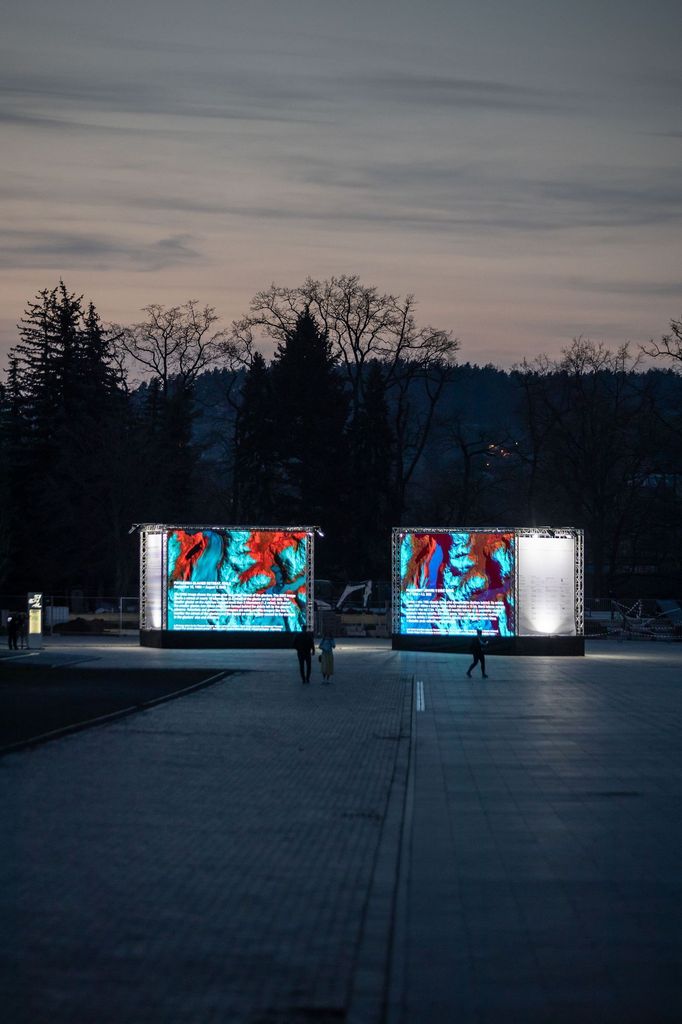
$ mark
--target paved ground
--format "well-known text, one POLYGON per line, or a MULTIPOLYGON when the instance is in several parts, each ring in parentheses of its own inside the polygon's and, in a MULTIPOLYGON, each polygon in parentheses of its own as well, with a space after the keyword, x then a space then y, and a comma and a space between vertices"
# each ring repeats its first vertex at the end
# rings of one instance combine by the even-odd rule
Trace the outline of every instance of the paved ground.
POLYGON ((595 642, 585 659, 490 659, 490 680, 458 678, 448 657, 412 657, 409 668, 424 680, 426 711, 417 715, 408 835, 402 866, 403 888, 398 919, 401 950, 394 985, 394 1022, 469 1022, 657 1022, 682 1020, 682 952, 680 851, 682 847, 682 649, 649 644, 600 646, 595 642))
POLYGON ((144 708, 173 694, 210 682, 229 673, 220 668, 161 668, 124 669, 113 666, 92 668, 94 662, 86 656, 67 659, 58 652, 49 651, 42 655, 0 657, 0 754, 28 743, 98 719, 144 708))
POLYGON ((395 653, 379 642, 341 642, 333 685, 300 686, 293 652, 158 652, 120 642, 58 642, 34 660, 78 661, 95 686, 116 669, 131 673, 171 670, 235 672, 212 685, 111 723, 4 756, 0 761, 1 812, 10 853, 2 858, 1 1003, 7 1024, 230 1022, 237 1024, 496 1022, 678 1022, 682 1017, 680 900, 682 648, 594 643, 586 659, 490 659, 488 680, 465 678, 465 656, 395 653))
POLYGON ((171 694, 208 684, 230 672, 221 667, 172 665, 146 665, 141 658, 138 665, 120 665, 120 658, 111 657, 113 650, 124 651, 121 641, 113 641, 108 647, 88 649, 83 643, 67 646, 48 645, 44 651, 0 651, 0 754, 16 749, 38 737, 48 737, 90 722, 149 707, 171 694))

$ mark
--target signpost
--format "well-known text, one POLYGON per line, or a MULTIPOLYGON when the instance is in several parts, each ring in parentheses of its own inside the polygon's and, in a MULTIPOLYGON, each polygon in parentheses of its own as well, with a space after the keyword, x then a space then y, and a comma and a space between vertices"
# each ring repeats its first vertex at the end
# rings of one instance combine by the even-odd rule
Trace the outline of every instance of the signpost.
POLYGON ((43 630, 43 593, 32 592, 27 595, 28 607, 28 649, 41 649, 43 640, 42 636, 43 630))

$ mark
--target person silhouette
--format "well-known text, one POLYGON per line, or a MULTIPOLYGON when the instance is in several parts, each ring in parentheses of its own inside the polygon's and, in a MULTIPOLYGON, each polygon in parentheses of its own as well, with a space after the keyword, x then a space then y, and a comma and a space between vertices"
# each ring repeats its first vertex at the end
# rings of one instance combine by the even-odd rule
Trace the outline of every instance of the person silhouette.
POLYGON ((20 613, 17 618, 17 632, 19 641, 19 645, 21 649, 27 648, 27 617, 24 613, 20 613))
POLYGON ((320 658, 323 681, 328 683, 334 671, 334 658, 333 651, 336 646, 333 636, 327 632, 320 643, 319 647, 321 654, 320 658))
POLYGON ((313 633, 307 630, 295 635, 294 644, 294 648, 297 654, 302 683, 310 683, 312 660, 312 655, 315 650, 313 633))
POLYGON ((17 642, 19 633, 19 617, 17 613, 13 613, 7 617, 7 630, 8 646, 10 650, 17 650, 18 646, 17 642))
POLYGON ((482 630, 477 628, 476 636, 472 641, 470 650, 473 656, 473 661, 466 673, 469 678, 471 678, 471 672, 479 662, 483 679, 488 677, 485 668, 485 655, 483 649, 488 643, 482 639, 482 630))

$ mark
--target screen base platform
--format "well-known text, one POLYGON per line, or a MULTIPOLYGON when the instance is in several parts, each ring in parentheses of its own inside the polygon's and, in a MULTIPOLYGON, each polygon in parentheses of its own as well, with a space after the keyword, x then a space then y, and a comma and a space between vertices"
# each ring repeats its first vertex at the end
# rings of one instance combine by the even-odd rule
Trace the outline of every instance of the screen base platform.
MULTIPOLYGON (((577 636, 538 636, 490 637, 485 648, 485 656, 503 655, 508 656, 584 656, 585 650, 584 635, 577 636)), ((393 634, 392 639, 392 650, 441 652, 469 654, 473 637, 466 636, 406 635, 393 634)))
POLYGON ((271 632, 239 631, 230 632, 209 630, 204 631, 156 630, 140 630, 140 646, 169 649, 248 649, 289 649, 293 647, 293 640, 297 634, 289 632, 271 632))

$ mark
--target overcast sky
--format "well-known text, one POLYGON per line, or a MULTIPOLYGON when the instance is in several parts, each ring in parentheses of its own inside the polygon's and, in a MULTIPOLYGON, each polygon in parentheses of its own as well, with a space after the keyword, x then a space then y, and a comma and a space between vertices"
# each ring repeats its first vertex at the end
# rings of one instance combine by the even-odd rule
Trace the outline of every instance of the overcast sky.
POLYGON ((383 290, 417 295, 420 321, 451 330, 462 342, 462 360, 507 364, 542 351, 555 354, 580 333, 611 345, 657 337, 682 313, 682 3, 663 0, 312 0, 11 0, 4 13, 0 65, 2 142, 0 344, 4 350, 16 342, 16 323, 28 299, 63 277, 69 289, 93 299, 104 319, 132 323, 146 303, 179 304, 191 298, 214 305, 227 323, 245 312, 252 294, 272 283, 295 286, 310 276, 354 273, 383 290))

